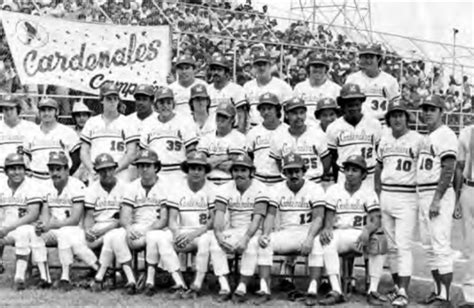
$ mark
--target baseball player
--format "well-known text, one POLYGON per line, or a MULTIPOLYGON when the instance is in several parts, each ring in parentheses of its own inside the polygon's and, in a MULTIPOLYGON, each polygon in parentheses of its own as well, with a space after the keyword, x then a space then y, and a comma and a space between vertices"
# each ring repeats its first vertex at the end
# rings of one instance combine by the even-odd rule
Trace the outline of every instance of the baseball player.
POLYGON ((452 222, 452 216, 455 204, 455 195, 452 185, 458 147, 456 135, 448 126, 443 124, 442 117, 445 106, 443 100, 440 96, 434 95, 425 99, 421 104, 423 122, 427 124, 428 133, 424 135, 417 165, 417 178, 419 206, 419 220, 421 240, 427 251, 428 259, 435 285, 435 289, 426 300, 426 304, 448 304, 450 299, 450 287, 453 276, 453 261, 450 243, 452 222))
POLYGON ((46 277, 43 282, 45 287, 51 283, 50 279, 47 258, 47 245, 57 245, 58 249, 59 260, 61 264, 62 270, 60 279, 56 285, 59 289, 66 291, 70 291, 72 287, 69 274, 71 266, 73 262, 74 256, 78 257, 93 269, 98 270, 97 258, 93 252, 88 248, 84 239, 84 232, 81 226, 84 212, 84 195, 85 185, 80 180, 69 176, 69 163, 66 155, 62 152, 51 152, 47 164, 51 178, 50 182, 44 188, 44 205, 41 210, 41 214, 40 218, 36 224, 36 234, 31 237, 32 258, 33 262, 37 263, 40 273, 46 272, 46 277))
POLYGON ((260 305, 270 300, 270 277, 274 253, 281 254, 296 253, 309 256, 308 260, 310 271, 310 283, 308 287, 308 301, 315 298, 317 293, 317 281, 321 275, 322 265, 322 247, 318 253, 314 243, 315 237, 323 226, 324 216, 324 191, 320 185, 305 179, 306 165, 302 156, 294 153, 289 153, 283 157, 283 172, 287 181, 279 183, 275 186, 270 200, 270 204, 264 224, 263 234, 259 238, 258 260, 260 279, 260 289, 258 293, 259 297, 255 303, 260 305), (279 226, 275 226, 274 222, 277 211, 279 211, 279 226), (273 228, 279 230, 272 233, 273 228))
POLYGON ((280 102, 284 102, 292 97, 292 90, 290 86, 282 80, 271 75, 271 63, 270 54, 265 51, 259 51, 254 54, 253 63, 256 78, 251 80, 244 84, 244 90, 246 97, 250 104, 250 123, 253 127, 262 122, 260 115, 257 110, 257 106, 259 102, 259 97, 263 94, 268 92, 273 93, 277 96, 280 102))
POLYGON ((39 114, 41 121, 40 126, 40 130, 35 130, 27 142, 24 148, 26 154, 31 158, 30 167, 33 178, 41 183, 49 183, 50 177, 47 166, 50 151, 64 151, 68 157, 71 163, 71 167, 70 172, 74 173, 77 168, 80 164, 79 149, 81 146, 79 138, 73 129, 57 122, 58 108, 58 103, 53 99, 49 98, 45 98, 38 103, 39 114))
POLYGON ((208 94, 205 86, 201 85, 196 85, 191 88, 191 97, 189 103, 190 108, 195 125, 198 137, 201 138, 207 135, 215 134, 216 130, 215 109, 212 115, 210 113, 211 100, 208 94))
POLYGON ((202 284, 207 273, 210 254, 210 239, 212 235, 211 231, 214 214, 214 203, 216 190, 216 186, 210 182, 206 180, 206 174, 210 172, 210 165, 207 163, 206 154, 196 151, 189 154, 186 159, 181 165, 182 170, 187 174, 186 179, 180 182, 175 183, 168 195, 167 199, 168 211, 168 224, 173 236, 160 239, 158 245, 162 250, 167 252, 162 258, 164 263, 170 264, 171 268, 175 269, 180 267, 180 262, 177 252, 189 252, 196 251, 196 272, 194 280, 189 289, 185 291, 181 290, 175 295, 185 299, 196 298, 200 295, 202 284), (168 257, 170 260, 163 260, 168 257))
POLYGON ((195 78, 195 74, 196 64, 194 57, 187 55, 182 55, 178 57, 176 64, 176 69, 178 77, 178 80, 170 84, 169 87, 172 90, 174 97, 176 103, 175 112, 181 116, 185 116, 187 117, 191 116, 191 112, 189 108, 190 90, 194 85, 199 84, 203 85, 207 87, 208 86, 206 82, 200 79, 195 78))
MULTIPOLYGON (((148 150, 140 150, 133 164, 138 170, 139 178, 128 185, 126 192, 123 192, 120 209, 120 228, 113 229, 106 233, 103 238, 104 243, 101 253, 101 259, 106 259, 113 258, 121 265, 127 279, 127 283, 125 287, 129 295, 135 294, 137 290, 136 285, 136 280, 132 268, 132 258, 131 249, 140 249, 145 248, 146 233, 153 228, 157 218, 159 219, 165 201, 166 191, 162 185, 156 185, 161 164, 156 153, 148 150)), ((101 263, 99 271, 105 272, 110 263, 101 263)))
POLYGON ((273 140, 270 151, 270 157, 276 160, 278 166, 282 166, 281 162, 283 157, 290 153, 299 154, 303 159, 306 167, 305 178, 316 183, 320 183, 323 175, 328 172, 331 163, 331 159, 327 144, 327 140, 324 134, 314 126, 305 125, 307 108, 303 100, 296 97, 285 103, 285 114, 289 123, 289 128, 273 140))
POLYGON ((116 171, 119 178, 124 181, 129 182, 130 176, 128 169, 136 154, 138 139, 137 128, 132 126, 126 116, 119 113, 118 108, 120 101, 118 88, 114 85, 110 83, 105 83, 100 90, 100 98, 103 109, 103 113, 90 118, 86 123, 82 131, 81 136, 82 143, 81 148, 81 161, 92 176, 91 182, 97 177, 94 171, 94 167, 92 163, 100 153, 109 153, 114 160, 118 165, 116 171))
POLYGON ((98 173, 100 179, 88 186, 85 192, 85 207, 86 211, 84 220, 85 238, 89 247, 95 249, 102 246, 99 260, 100 266, 91 285, 91 289, 96 292, 103 289, 103 279, 107 269, 111 265, 113 258, 112 247, 109 246, 110 242, 104 240, 106 234, 119 226, 119 219, 120 205, 129 184, 116 177, 116 171, 118 164, 110 154, 102 153, 97 156, 94 162, 94 171, 98 173))
POLYGON ((140 147, 154 151, 160 159, 162 168, 160 177, 169 177, 171 181, 178 178, 181 179, 184 175, 180 169, 180 163, 186 158, 186 154, 194 150, 198 141, 198 137, 193 125, 191 125, 191 119, 175 111, 175 104, 172 91, 168 88, 161 88, 158 92, 156 98, 156 105, 158 112, 158 116, 147 122, 143 128, 140 140, 140 147))
POLYGON ((256 169, 255 178, 264 183, 270 185, 274 184, 283 180, 276 162, 270 156, 270 147, 274 140, 279 138, 288 130, 288 126, 284 123, 281 122, 281 105, 277 96, 271 93, 265 93, 260 96, 257 108, 260 114, 263 119, 262 123, 256 126, 247 133, 247 148, 248 152, 253 154, 256 169))
POLYGON ((342 164, 350 155, 357 154, 362 156, 366 161, 368 168, 368 175, 364 181, 364 185, 369 185, 371 189, 374 189, 374 179, 373 175, 376 163, 376 147, 378 146, 382 132, 382 127, 379 121, 362 113, 361 108, 362 104, 366 97, 361 91, 360 87, 355 84, 345 84, 342 88, 339 96, 337 100, 338 104, 341 108, 343 115, 328 126, 326 131, 328 142, 328 146, 331 153, 333 171, 336 176, 337 173, 337 182, 345 182, 342 164))
POLYGON ((386 249, 386 242, 383 242, 383 237, 379 237, 377 233, 381 225, 380 218, 380 208, 377 195, 374 190, 362 184, 363 178, 367 175, 368 169, 364 158, 359 155, 351 155, 343 162, 345 181, 329 187, 326 193, 326 213, 324 227, 316 242, 318 246, 322 245, 324 263, 332 289, 325 298, 319 301, 319 305, 333 305, 344 301, 340 283, 340 273, 339 254, 346 253, 352 251, 367 252, 369 256, 369 262, 370 284, 367 296, 368 305, 382 305, 388 299, 377 292, 379 281, 383 271, 386 249))
POLYGON ((318 101, 324 98, 330 98, 334 100, 336 99, 340 92, 341 87, 332 81, 328 79, 329 61, 325 55, 317 53, 313 53, 309 58, 306 66, 306 70, 308 75, 307 79, 297 84, 294 89, 293 95, 304 100, 308 109, 308 120, 317 123, 317 119, 315 117, 315 113, 318 101))
MULTIPOLYGON (((30 247, 30 240, 34 230, 33 222, 37 220, 43 199, 41 192, 34 181, 26 177, 26 160, 22 154, 12 153, 5 158, 4 165, 7 178, 0 179, 0 246, 11 245, 15 245, 16 265, 14 281, 14 289, 21 290, 25 289, 25 275, 31 250, 30 247)), ((42 270, 41 275, 42 281, 46 281, 46 273, 42 270)))
POLYGON ((388 255, 390 268, 396 289, 392 302, 392 306, 403 307, 408 305, 408 290, 413 264, 412 247, 418 214, 418 199, 416 191, 416 167, 422 140, 422 136, 418 133, 409 129, 408 124, 410 118, 405 101, 395 100, 390 102, 385 116, 387 125, 391 129, 391 133, 383 135, 377 151, 377 163, 375 174, 375 190, 379 194, 382 213, 382 223, 388 242, 388 255))
POLYGON ((377 44, 370 44, 362 47, 359 52, 359 64, 360 70, 348 76, 346 80, 346 84, 357 84, 366 96, 362 106, 362 112, 367 115, 379 120, 384 124, 384 116, 387 110, 388 102, 400 96, 400 87, 397 80, 389 74, 381 70, 383 55, 382 47, 377 44))
POLYGON ((255 168, 252 161, 247 154, 236 156, 231 165, 231 173, 234 180, 219 187, 216 196, 216 210, 214 224, 214 235, 211 239, 211 258, 215 274, 218 278, 220 289, 218 301, 222 302, 231 299, 230 287, 226 276, 229 271, 226 253, 242 253, 240 272, 240 281, 233 295, 233 300, 237 302, 246 302, 247 285, 254 273, 257 265, 258 236, 257 235, 267 211, 269 197, 266 185, 253 178, 255 168), (228 214, 228 222, 225 221, 228 214))
POLYGON ((470 125, 461 130, 459 137, 457 164, 456 188, 457 196, 457 206, 461 208, 463 223, 465 228, 464 237, 464 241, 465 251, 468 257, 468 261, 465 274, 463 287, 462 288, 465 301, 457 307, 471 308, 474 307, 474 240, 473 236, 474 232, 474 204, 472 196, 474 195, 474 125, 470 125))
POLYGON ((0 179, 5 177, 5 173, 3 163, 7 155, 14 152, 23 153, 23 148, 27 141, 31 139, 34 134, 38 134, 40 130, 38 126, 32 122, 23 120, 20 118, 21 108, 21 103, 19 99, 13 96, 5 96, 0 99, 0 111, 3 115, 3 121, 0 122, 0 179))
POLYGON ((233 156, 245 153, 245 136, 237 130, 233 128, 235 122, 236 110, 232 104, 222 103, 216 108, 216 134, 205 136, 198 143, 197 150, 205 153, 209 157, 208 161, 212 168, 208 176, 209 180, 219 185, 229 181, 232 179, 231 175, 229 171, 233 156))
MULTIPOLYGON (((71 114, 73 120, 75 124, 74 129, 79 138, 86 122, 87 122, 92 115, 92 111, 86 106, 82 100, 74 103, 71 114)), ((88 183, 89 175, 86 168, 82 162, 74 173, 74 177, 84 182, 84 183, 88 183)))

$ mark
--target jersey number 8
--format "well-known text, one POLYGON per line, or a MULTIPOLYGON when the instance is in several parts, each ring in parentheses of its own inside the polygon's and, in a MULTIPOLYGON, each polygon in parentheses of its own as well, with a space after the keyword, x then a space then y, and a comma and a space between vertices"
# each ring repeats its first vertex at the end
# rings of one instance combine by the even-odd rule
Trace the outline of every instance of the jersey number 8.
POLYGON ((205 225, 206 224, 208 219, 208 215, 204 213, 203 213, 199 215, 199 222, 201 225, 205 225))

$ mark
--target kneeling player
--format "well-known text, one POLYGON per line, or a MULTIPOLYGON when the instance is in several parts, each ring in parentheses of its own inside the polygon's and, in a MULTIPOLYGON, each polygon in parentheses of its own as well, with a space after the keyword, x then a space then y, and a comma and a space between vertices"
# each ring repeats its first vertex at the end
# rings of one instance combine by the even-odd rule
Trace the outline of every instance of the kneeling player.
MULTIPOLYGON (((0 184, 0 246, 11 245, 15 245, 16 261, 16 265, 14 283, 15 290, 21 290, 25 289, 25 273, 27 268, 30 251, 30 240, 34 231, 34 226, 30 224, 37 220, 42 202, 42 194, 35 189, 36 185, 33 181, 25 177, 26 164, 24 156, 16 153, 7 155, 4 163, 6 178, 1 179, 0 184)), ((42 279, 46 280, 46 273, 42 273, 42 279)))
POLYGON ((326 209, 325 226, 320 235, 320 242, 323 246, 324 256, 324 263, 331 283, 332 291, 323 299, 319 301, 319 305, 333 305, 344 301, 341 289, 339 255, 352 251, 367 251, 369 255, 370 286, 368 291, 367 300, 370 305, 379 305, 388 300, 377 292, 379 280, 382 273, 386 250, 386 245, 383 241, 383 235, 378 235, 377 231, 381 225, 379 201, 376 193, 367 186, 361 186, 363 180, 367 174, 367 165, 362 156, 351 154, 343 164, 345 177, 345 181, 329 187, 326 196, 326 209))
POLYGON ((242 253, 240 273, 240 281, 234 293, 233 301, 242 302, 246 301, 247 285, 256 268, 257 264, 258 236, 255 236, 266 214, 268 203, 268 189, 266 185, 253 178, 255 168, 249 155, 238 155, 233 161, 230 170, 233 180, 219 187, 216 196, 216 209, 214 225, 214 236, 211 240, 211 258, 215 274, 218 278, 220 286, 220 293, 218 301, 225 301, 230 299, 230 287, 226 276, 229 272, 227 257, 227 253, 242 253), (226 228, 226 214, 228 214, 228 222, 229 228, 226 228))
POLYGON ((270 300, 270 278, 274 252, 280 254, 291 254, 309 255, 310 281, 307 301, 311 302, 315 299, 317 291, 317 281, 320 277, 323 264, 322 255, 322 248, 316 251, 315 237, 322 227, 324 215, 324 191, 320 185, 303 178, 306 170, 303 158, 299 154, 290 153, 283 157, 283 172, 287 181, 276 184, 270 203, 266 220, 265 220, 263 233, 259 240, 258 262, 260 275, 260 284, 259 297, 254 304, 262 304, 270 300), (277 227, 279 231, 271 233, 274 226, 274 221, 278 209, 280 223, 277 227))
POLYGON ((51 152, 47 165, 51 179, 47 185, 44 193, 46 202, 42 209, 42 214, 36 226, 36 234, 31 238, 32 256, 33 261, 37 263, 41 276, 45 275, 42 281, 44 288, 50 284, 49 271, 47 267, 47 250, 46 245, 57 245, 59 258, 62 268, 62 273, 59 281, 57 287, 65 291, 71 290, 72 286, 70 282, 69 271, 72 264, 74 255, 78 256, 83 261, 94 269, 98 270, 97 258, 93 252, 88 248, 84 238, 84 231, 79 225, 83 216, 84 208, 84 193, 85 189, 84 184, 79 180, 69 175, 68 157, 62 152, 51 152))

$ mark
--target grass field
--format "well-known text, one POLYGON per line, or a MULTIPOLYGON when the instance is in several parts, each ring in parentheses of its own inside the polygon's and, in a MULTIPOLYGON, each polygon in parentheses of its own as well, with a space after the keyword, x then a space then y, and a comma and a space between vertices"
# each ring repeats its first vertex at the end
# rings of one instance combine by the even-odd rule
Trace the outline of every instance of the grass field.
MULTIPOLYGON (((13 259, 13 251, 10 247, 5 249, 5 263, 7 270, 4 274, 0 275, 0 302, 2 307, 9 306, 46 306, 50 307, 61 306, 155 306, 182 307, 212 307, 223 306, 215 301, 213 296, 217 293, 217 286, 212 276, 207 284, 211 289, 204 290, 204 294, 198 301, 186 300, 171 301, 166 289, 159 290, 155 296, 149 297, 142 295, 127 296, 123 294, 121 289, 111 290, 98 293, 94 293, 81 288, 77 288, 70 292, 65 293, 54 289, 44 290, 36 289, 33 282, 25 291, 16 292, 12 289, 13 273, 14 268, 13 259)), ((415 270, 409 293, 411 303, 409 307, 418 307, 417 303, 430 293, 432 285, 429 270, 426 266, 423 249, 418 243, 414 248, 415 262, 415 270)), ((454 283, 452 290, 452 301, 454 308, 462 299, 460 288, 463 277, 463 269, 467 263, 455 262, 454 283)), ((302 304, 287 301, 285 293, 274 291, 274 298, 267 306, 287 307, 302 306, 302 304)), ((355 294, 345 303, 338 307, 366 307, 365 297, 361 294, 355 294)), ((460 249, 462 244, 459 222, 455 222, 453 233, 453 249, 460 249)), ((391 281, 388 271, 381 281, 380 291, 384 292, 391 288, 391 281)), ((356 267, 355 274, 358 281, 357 286, 363 286, 363 271, 356 267)), ((84 272, 74 272, 75 281, 83 280, 84 272)), ((298 281, 297 284, 303 291, 306 286, 306 281, 298 281)), ((59 272, 52 270, 52 277, 59 277, 59 272)), ((224 306, 240 306, 227 302, 224 306)), ((248 306, 251 301, 246 304, 241 306, 248 306)))

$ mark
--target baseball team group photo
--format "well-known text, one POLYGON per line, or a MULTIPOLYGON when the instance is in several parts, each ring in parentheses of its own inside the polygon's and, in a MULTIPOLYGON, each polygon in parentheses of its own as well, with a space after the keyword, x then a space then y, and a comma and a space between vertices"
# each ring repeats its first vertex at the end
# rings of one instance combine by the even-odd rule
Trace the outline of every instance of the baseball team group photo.
MULTIPOLYGON (((0 12, 0 295, 1 306, 217 306, 474 307, 474 123, 472 83, 473 71, 472 17, 463 12, 457 21, 446 21, 453 43, 375 31, 370 15, 390 6, 379 1, 281 1, 35 0, 4 0, 0 12), (273 17, 286 10, 297 18, 273 17)), ((437 14, 473 9, 472 2, 425 4, 416 2, 399 4, 400 8, 437 14)))

